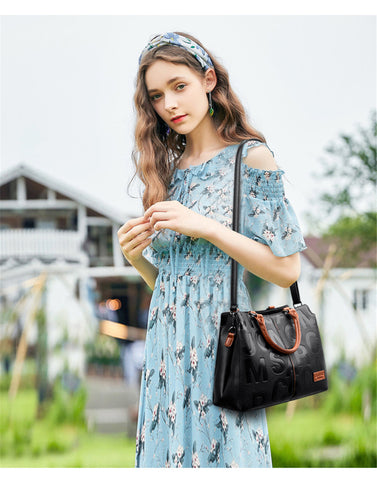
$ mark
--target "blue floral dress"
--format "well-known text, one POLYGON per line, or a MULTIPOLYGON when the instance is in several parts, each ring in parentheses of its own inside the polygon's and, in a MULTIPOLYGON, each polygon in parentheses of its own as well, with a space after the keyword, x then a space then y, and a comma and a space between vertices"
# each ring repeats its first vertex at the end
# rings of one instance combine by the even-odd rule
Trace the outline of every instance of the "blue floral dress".
MULTIPOLYGON (((162 229, 154 234, 153 242, 143 251, 143 255, 159 269, 150 305, 141 385, 136 442, 136 467, 271 467, 271 457, 265 410, 238 412, 218 407, 212 404, 213 380, 221 312, 229 311, 231 258, 207 240, 192 238, 168 229, 162 229)), ((261 170, 252 168, 241 162, 241 194, 240 233, 269 246, 276 256, 287 256, 306 248, 295 213, 284 193, 282 178, 283 170, 261 170)), ((218 155, 200 165, 175 170, 168 192, 168 200, 176 200, 193 210, 232 228, 233 187, 235 158, 238 145, 231 145, 222 150, 218 155)), ((243 280, 244 267, 238 266, 238 307, 242 310, 251 310, 251 300, 243 280)), ((247 149, 264 144, 258 141, 250 141, 244 145, 243 158, 247 155, 247 149)))

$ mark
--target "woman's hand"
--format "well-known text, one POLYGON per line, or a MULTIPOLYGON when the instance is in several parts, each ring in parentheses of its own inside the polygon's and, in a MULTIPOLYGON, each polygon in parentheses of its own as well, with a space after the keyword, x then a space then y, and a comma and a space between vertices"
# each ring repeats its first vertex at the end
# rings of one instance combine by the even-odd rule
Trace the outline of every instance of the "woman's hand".
POLYGON ((151 243, 152 239, 148 238, 153 232, 153 231, 148 220, 143 217, 138 217, 130 220, 120 227, 117 233, 119 242, 124 256, 131 265, 142 257, 142 251, 151 243))
POLYGON ((186 207, 179 202, 175 200, 173 201, 164 201, 156 203, 146 210, 144 217, 145 220, 150 222, 151 227, 157 231, 164 228, 167 228, 185 235, 196 238, 204 238, 213 221, 213 220, 206 217, 186 207))

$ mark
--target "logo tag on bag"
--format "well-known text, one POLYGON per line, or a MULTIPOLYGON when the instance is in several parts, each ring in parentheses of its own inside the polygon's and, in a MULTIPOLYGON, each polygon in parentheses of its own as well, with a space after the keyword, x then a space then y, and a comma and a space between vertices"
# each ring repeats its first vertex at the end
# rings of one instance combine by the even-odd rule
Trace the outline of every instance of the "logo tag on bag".
POLYGON ((325 377, 325 372, 324 370, 320 370, 322 371, 313 372, 313 381, 316 382, 323 380, 327 377, 325 377))

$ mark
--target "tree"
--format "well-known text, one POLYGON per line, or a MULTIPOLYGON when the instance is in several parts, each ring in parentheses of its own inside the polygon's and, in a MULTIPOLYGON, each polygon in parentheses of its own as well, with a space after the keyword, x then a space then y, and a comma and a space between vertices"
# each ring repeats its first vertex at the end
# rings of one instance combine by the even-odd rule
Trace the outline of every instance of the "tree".
MULTIPOLYGON (((320 160, 324 170, 313 175, 321 181, 321 185, 325 187, 325 191, 320 194, 321 218, 325 212, 327 218, 330 218, 330 224, 322 229, 321 234, 323 238, 335 241, 338 247, 337 260, 345 259, 352 252, 353 257, 361 261, 366 252, 370 252, 376 246, 377 234, 376 193, 377 171, 376 148, 377 129, 376 112, 374 109, 370 117, 370 125, 366 128, 359 127, 359 135, 341 134, 338 144, 333 143, 325 149, 329 156, 320 160)), ((321 219, 316 218, 318 225, 321 219)))
POLYGON ((321 179, 327 178, 331 179, 331 190, 323 193, 320 198, 328 213, 334 213, 339 216, 358 214, 362 211, 375 211, 376 205, 376 190, 377 172, 376 149, 377 126, 376 111, 372 111, 371 116, 371 122, 369 128, 365 129, 359 126, 360 139, 347 134, 341 134, 339 145, 332 144, 325 148, 331 158, 321 158, 324 171, 314 175, 321 179))

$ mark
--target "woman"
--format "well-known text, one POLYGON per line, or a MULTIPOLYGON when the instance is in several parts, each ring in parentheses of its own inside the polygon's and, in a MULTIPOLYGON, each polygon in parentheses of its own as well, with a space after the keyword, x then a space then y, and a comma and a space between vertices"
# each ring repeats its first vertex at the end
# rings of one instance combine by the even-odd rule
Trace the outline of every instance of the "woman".
POLYGON ((153 291, 149 312, 144 365, 141 387, 136 444, 136 467, 268 467, 272 465, 265 413, 263 409, 241 413, 217 407, 212 402, 213 377, 221 312, 229 311, 231 258, 239 263, 238 305, 240 310, 251 310, 251 301, 242 278, 245 269, 262 278, 283 287, 289 287, 300 275, 299 251, 306 248, 293 209, 285 196, 282 181, 283 170, 277 168, 274 157, 263 136, 248 124, 243 107, 230 87, 227 72, 209 52, 192 35, 176 32, 154 37, 140 55, 135 100, 137 114, 135 163, 137 173, 145 185, 143 200, 145 215, 126 222, 117 232, 124 256, 137 270, 153 291), (240 233, 232 230, 233 185, 235 155, 240 142, 249 138, 260 139, 247 142, 243 147, 240 228, 240 233))

